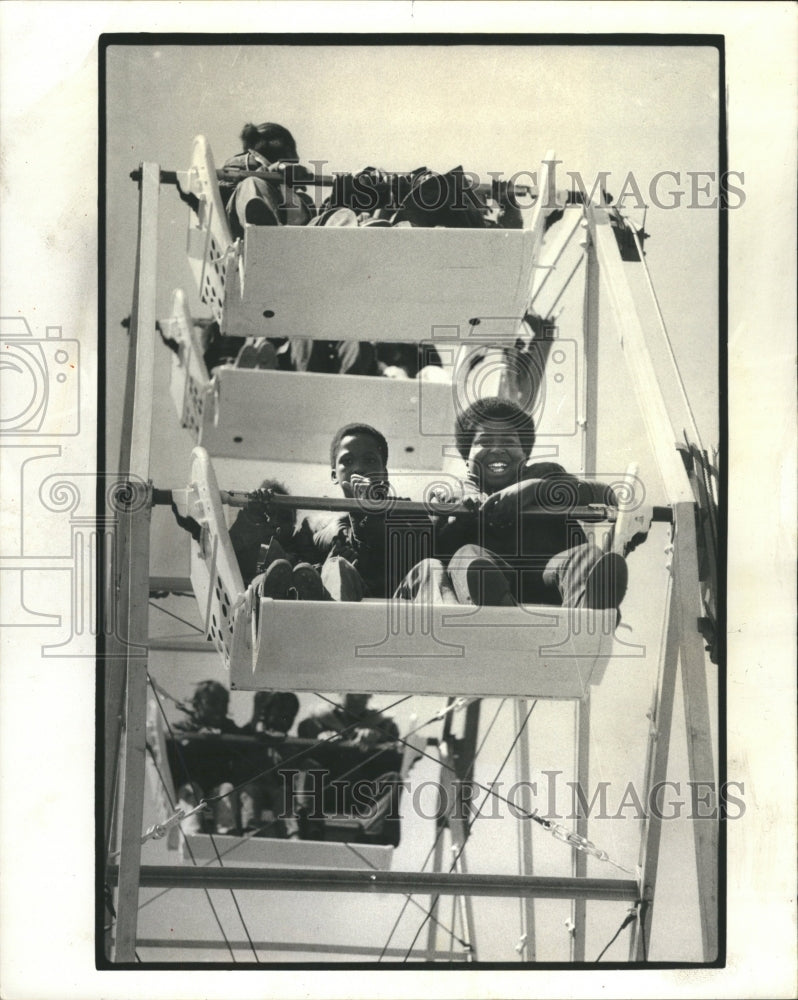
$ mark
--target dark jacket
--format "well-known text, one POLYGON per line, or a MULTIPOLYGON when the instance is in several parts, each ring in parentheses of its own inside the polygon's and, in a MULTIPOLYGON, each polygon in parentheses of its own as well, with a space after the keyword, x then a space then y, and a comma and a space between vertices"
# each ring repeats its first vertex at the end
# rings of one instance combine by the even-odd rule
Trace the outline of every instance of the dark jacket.
MULTIPOLYGON (((551 462, 540 462, 525 467, 518 481, 541 480, 533 502, 553 513, 545 515, 524 514, 511 526, 499 527, 486 523, 480 511, 436 524, 435 555, 446 563, 462 544, 477 544, 503 558, 519 575, 521 598, 524 603, 560 603, 559 594, 542 580, 543 570, 552 556, 585 542, 586 537, 579 522, 569 512, 570 508, 596 503, 617 504, 613 490, 599 483, 580 480, 566 472, 562 466, 551 462)), ((476 483, 469 480, 463 484, 465 497, 479 494, 476 483)))
POLYGON ((372 729, 377 732, 382 742, 393 742, 399 738, 399 729, 393 719, 376 710, 365 709, 362 713, 352 713, 339 706, 311 715, 298 724, 298 734, 300 738, 315 739, 322 733, 331 731, 341 733, 344 739, 354 739, 356 729, 372 729))
MULTIPOLYGON (((242 507, 229 531, 230 539, 236 556, 245 586, 249 585, 258 572, 257 568, 261 557, 261 546, 269 543, 274 534, 274 529, 262 518, 255 517, 247 508, 242 507)), ((286 538, 280 537, 279 541, 292 565, 306 561, 312 565, 319 563, 322 559, 314 542, 313 532, 305 518, 299 527, 294 529, 291 535, 286 538)))
POLYGON ((416 563, 432 555, 433 541, 433 527, 431 519, 425 514, 417 517, 399 516, 388 512, 362 515, 342 515, 334 517, 315 533, 314 542, 320 554, 342 556, 350 561, 358 571, 367 597, 384 598, 393 596, 402 581, 416 563))

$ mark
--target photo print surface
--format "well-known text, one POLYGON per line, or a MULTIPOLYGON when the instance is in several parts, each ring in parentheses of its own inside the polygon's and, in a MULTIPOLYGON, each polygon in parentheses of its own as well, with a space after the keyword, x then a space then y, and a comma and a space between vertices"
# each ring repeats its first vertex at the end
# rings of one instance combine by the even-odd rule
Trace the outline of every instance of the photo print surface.
MULTIPOLYGON (((109 961, 188 964, 417 963, 715 962, 719 954, 717 810, 740 817, 746 804, 718 775, 718 489, 722 406, 719 205, 742 206, 745 188, 720 155, 721 48, 712 44, 557 44, 425 39, 425 44, 250 44, 104 38, 105 434, 107 470, 131 475, 130 497, 114 511, 139 543, 126 550, 132 579, 148 589, 148 613, 130 612, 122 638, 149 642, 149 656, 127 661, 138 673, 147 768, 121 763, 126 797, 113 823, 115 925, 101 949, 109 961), (139 889, 130 816, 150 835, 140 847, 139 889)), ((109 668, 106 697, 116 696, 121 658, 109 668)))

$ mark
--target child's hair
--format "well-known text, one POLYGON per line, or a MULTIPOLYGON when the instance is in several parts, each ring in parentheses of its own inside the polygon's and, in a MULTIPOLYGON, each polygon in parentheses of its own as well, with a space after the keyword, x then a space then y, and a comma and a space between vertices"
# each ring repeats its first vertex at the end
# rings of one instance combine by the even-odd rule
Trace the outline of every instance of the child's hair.
POLYGON ((517 431, 521 445, 529 456, 535 441, 535 429, 532 417, 513 402, 499 397, 486 397, 475 401, 465 410, 458 414, 455 429, 456 446, 463 459, 467 460, 475 436, 478 430, 517 431))
POLYGON ((229 693, 222 683, 211 680, 207 680, 197 684, 190 703, 192 716, 199 722, 214 716, 214 708, 224 717, 227 713, 229 702, 229 693))
MULTIPOLYGON (((262 481, 259 488, 263 490, 268 490, 275 494, 289 497, 290 493, 286 486, 278 479, 268 478, 262 481)), ((297 511, 294 509, 280 507, 278 513, 284 517, 287 523, 290 519, 291 526, 295 528, 297 511)))
POLYGON ((256 126, 250 122, 245 125, 240 136, 245 150, 252 149, 262 153, 272 162, 280 160, 297 160, 296 143, 291 133, 284 127, 275 123, 266 122, 256 126))
POLYGON ((383 463, 387 468, 388 458, 388 444, 384 436, 376 429, 370 425, 363 423, 352 423, 343 426, 336 433, 331 443, 330 450, 330 458, 331 468, 335 467, 338 450, 343 439, 354 434, 364 434, 373 438, 377 444, 383 463))
POLYGON ((257 691, 254 696, 253 703, 253 721, 265 719, 269 713, 270 709, 275 708, 286 715, 291 715, 293 720, 299 710, 299 700, 295 694, 290 692, 257 691))

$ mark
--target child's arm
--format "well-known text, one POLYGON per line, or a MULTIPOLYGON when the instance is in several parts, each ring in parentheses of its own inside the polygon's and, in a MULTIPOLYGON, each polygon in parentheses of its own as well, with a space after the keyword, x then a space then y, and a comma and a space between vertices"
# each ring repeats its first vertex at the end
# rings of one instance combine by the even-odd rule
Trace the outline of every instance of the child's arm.
POLYGON ((246 506, 240 509, 236 518, 229 530, 230 540, 246 587, 256 575, 261 545, 267 545, 275 534, 275 526, 269 522, 261 503, 250 501, 246 506))
POLYGON ((353 732, 346 737, 349 741, 365 747, 394 742, 399 739, 399 729, 393 718, 378 713, 370 719, 363 720, 363 724, 355 728, 353 732))
MULTIPOLYGON (((353 475, 351 480, 355 497, 363 500, 362 512, 351 512, 350 519, 352 530, 352 539, 355 546, 372 552, 383 552, 387 541, 386 529, 388 524, 393 531, 418 529, 421 525, 417 517, 404 518, 392 511, 392 500, 410 500, 406 497, 399 497, 388 481, 372 483, 364 477, 353 475)), ((428 517, 427 522, 432 523, 428 517)))
POLYGON ((611 488, 599 483, 579 479, 569 474, 560 466, 554 463, 539 463, 526 469, 527 478, 491 495, 482 506, 485 517, 494 524, 512 524, 522 510, 539 507, 556 513, 565 513, 574 507, 597 503, 615 505, 617 501, 611 488))
POLYGON ((315 534, 309 523, 307 518, 303 518, 302 522, 290 538, 290 549, 298 562, 306 562, 312 565, 322 562, 327 553, 321 551, 315 540, 315 534))
POLYGON ((313 543, 321 562, 330 554, 341 554, 340 549, 348 540, 350 532, 350 523, 347 514, 336 514, 313 532, 313 543))

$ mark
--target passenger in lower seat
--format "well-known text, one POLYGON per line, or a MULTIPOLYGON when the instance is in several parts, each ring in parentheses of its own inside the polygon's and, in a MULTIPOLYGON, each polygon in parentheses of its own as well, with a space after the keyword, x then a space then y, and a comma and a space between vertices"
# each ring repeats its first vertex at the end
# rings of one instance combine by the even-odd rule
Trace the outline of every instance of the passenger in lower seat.
POLYGON ((378 710, 367 708, 370 694, 358 694, 346 693, 341 695, 343 704, 333 706, 327 705, 319 709, 298 724, 298 734, 300 738, 317 739, 327 739, 336 736, 343 740, 369 746, 396 741, 399 737, 399 729, 394 720, 378 710))
MULTIPOLYGON (((256 836, 286 838, 298 830, 297 823, 287 812, 285 789, 278 772, 284 755, 278 747, 271 747, 266 751, 273 767, 240 789, 240 814, 242 833, 256 836)), ((252 719, 242 727, 242 733, 255 736, 285 737, 293 725, 299 709, 299 699, 291 692, 282 692, 258 691, 254 694, 252 719)))
MULTIPOLYGON (((235 833, 238 827, 237 811, 238 807, 237 797, 233 791, 234 786, 229 779, 227 760, 220 758, 217 766, 207 773, 195 773, 177 789, 178 806, 188 812, 199 804, 206 795, 213 798, 211 818, 201 812, 195 812, 180 825, 185 834, 211 833, 226 834, 235 833)), ((188 718, 176 722, 173 728, 178 733, 240 734, 240 729, 228 715, 229 693, 221 683, 211 680, 207 680, 196 685, 189 707, 183 709, 188 718)))
POLYGON ((592 608, 618 608, 625 594, 628 576, 625 558, 590 543, 570 510, 574 507, 593 503, 618 504, 612 489, 601 484, 576 479, 555 462, 527 463, 536 437, 532 418, 513 402, 493 397, 478 400, 458 416, 455 431, 458 450, 466 463, 465 502, 473 507, 473 516, 460 516, 436 525, 436 555, 417 564, 399 588, 402 598, 439 603, 512 606, 523 603, 592 608), (528 507, 543 507, 551 514, 521 514, 528 507))
MULTIPOLYGON (((296 821, 301 839, 325 839, 324 825, 318 818, 319 806, 325 815, 341 812, 367 820, 366 827, 372 835, 382 832, 385 822, 384 809, 376 810, 379 802, 385 807, 395 806, 401 776, 392 770, 365 779, 357 767, 347 766, 344 772, 330 760, 323 766, 311 758, 304 760, 305 774, 299 778, 299 789, 291 798, 296 804, 296 821)), ((379 760, 381 751, 376 749, 399 740, 399 729, 395 721, 378 710, 368 708, 369 694, 343 693, 342 704, 322 706, 298 724, 298 737, 328 742, 343 741, 356 744, 369 754, 364 754, 364 764, 374 760, 375 749, 379 760)))
POLYGON ((250 735, 257 735, 262 734, 275 737, 285 737, 292 727, 299 709, 299 700, 293 692, 259 691, 254 693, 253 706, 253 713, 250 721, 243 726, 241 732, 250 735))

